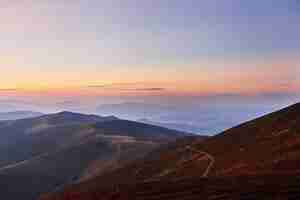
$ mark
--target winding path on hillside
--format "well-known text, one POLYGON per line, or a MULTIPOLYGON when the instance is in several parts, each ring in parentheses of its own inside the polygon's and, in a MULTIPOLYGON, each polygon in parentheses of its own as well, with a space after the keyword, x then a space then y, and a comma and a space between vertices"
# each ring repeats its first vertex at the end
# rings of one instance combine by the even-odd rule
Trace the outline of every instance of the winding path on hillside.
POLYGON ((196 149, 189 145, 188 145, 184 147, 186 148, 185 149, 194 153, 196 153, 188 160, 184 161, 184 163, 182 163, 176 168, 172 170, 167 170, 145 181, 145 182, 149 182, 154 181, 160 178, 160 177, 164 177, 171 174, 176 172, 178 169, 183 168, 186 164, 191 162, 198 161, 208 160, 210 161, 207 167, 201 176, 202 178, 208 177, 209 174, 211 170, 215 163, 215 158, 210 154, 204 151, 201 151, 196 149))
POLYGON ((14 168, 19 166, 24 165, 32 161, 40 159, 48 155, 49 155, 49 153, 45 153, 45 154, 40 155, 27 160, 20 161, 15 163, 4 166, 0 168, 0 172, 1 172, 8 169, 14 168))
POLYGON ((202 175, 202 177, 207 177, 211 170, 214 165, 215 161, 215 158, 210 154, 204 151, 200 151, 194 148, 189 145, 185 147, 187 148, 186 149, 196 153, 196 154, 201 155, 201 154, 204 155, 200 157, 196 160, 199 161, 201 161, 206 159, 210 160, 210 162, 206 169, 202 175))

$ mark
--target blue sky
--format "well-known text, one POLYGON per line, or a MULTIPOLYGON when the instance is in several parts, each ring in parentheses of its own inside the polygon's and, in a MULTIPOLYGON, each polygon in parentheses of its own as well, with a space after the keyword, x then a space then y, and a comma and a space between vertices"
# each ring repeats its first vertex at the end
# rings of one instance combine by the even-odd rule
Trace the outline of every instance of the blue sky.
MULTIPOLYGON (((176 0, 169 1, 115 0, 107 1, 91 0, 57 1, 39 1, 35 0, 23 1, 12 0, 4 3, 0 9, 1 35, 0 39, 1 45, 0 50, 2 57, 0 63, 8 77, 2 80, 2 89, 13 88, 31 88, 39 85, 44 88, 59 87, 56 85, 79 86, 98 84, 130 83, 143 82, 142 86, 168 87, 176 82, 178 90, 184 90, 179 86, 184 84, 186 88, 196 84, 203 84, 206 88, 193 88, 197 92, 210 90, 220 93, 221 84, 233 85, 230 81, 216 82, 213 78, 236 80, 236 76, 240 76, 241 82, 246 82, 250 85, 263 78, 254 71, 261 70, 275 87, 282 84, 278 74, 282 74, 284 80, 297 78, 293 76, 299 70, 299 62, 298 58, 300 46, 299 34, 300 8, 296 0, 281 1, 261 0, 244 1, 238 0, 188 0, 184 1, 176 0), (173 82, 167 81, 169 74, 173 74, 173 82), (189 76, 191 80, 182 79, 182 74, 189 76), (255 82, 247 80, 248 73, 255 82)), ((233 93, 234 87, 224 88, 224 93, 233 93)), ((297 87, 294 92, 298 92, 297 87)))

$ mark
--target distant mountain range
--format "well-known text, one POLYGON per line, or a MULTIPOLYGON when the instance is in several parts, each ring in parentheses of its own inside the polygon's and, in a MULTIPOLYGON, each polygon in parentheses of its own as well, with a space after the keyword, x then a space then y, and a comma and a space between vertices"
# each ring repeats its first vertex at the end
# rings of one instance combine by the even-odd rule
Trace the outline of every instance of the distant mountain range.
POLYGON ((195 133, 206 134, 213 134, 217 128, 211 128, 211 122, 213 117, 209 117, 212 113, 206 110, 201 110, 197 105, 196 108, 191 108, 187 105, 183 106, 166 105, 145 103, 139 102, 123 102, 125 103, 113 104, 104 104, 97 107, 96 112, 102 115, 112 114, 121 118, 128 119, 145 123, 151 124, 182 131, 195 133), (196 122, 199 120, 201 123, 196 122))
POLYGON ((94 177, 121 167, 143 156, 154 149, 163 144, 184 136, 184 132, 177 131, 147 124, 124 120, 119 119, 113 116, 103 117, 95 115, 84 115, 79 113, 65 112, 12 121, 0 121, 0 184, 1 188, 0 193, 1 198, 13 200, 31 200, 35 199, 42 193, 53 191, 60 189, 66 185, 90 179, 94 177))
POLYGON ((299 174, 300 156, 300 103, 242 124, 207 139, 196 137, 186 137, 160 147, 143 157, 121 168, 109 172, 81 184, 71 186, 62 192, 43 196, 42 200, 65 200, 73 196, 80 200, 100 200, 157 199, 161 200, 182 199, 188 199, 192 200, 207 199, 298 199, 300 192, 300 178, 299 174))
POLYGON ((156 104, 143 103, 135 102, 123 102, 125 103, 113 104, 104 104, 99 106, 96 110, 98 114, 105 115, 110 114, 121 117, 121 118, 130 119, 136 119, 148 117, 154 115, 156 115, 163 112, 167 113, 167 111, 175 110, 173 109, 175 108, 171 106, 167 106, 156 104))
POLYGON ((11 112, 4 112, 0 113, 0 120, 14 120, 28 118, 36 117, 44 115, 43 113, 30 111, 15 111, 11 112))
POLYGON ((170 128, 191 132, 209 135, 214 135, 248 120, 257 118, 278 109, 283 108, 282 105, 275 104, 270 101, 266 102, 246 103, 248 102, 240 103, 230 103, 227 101, 212 99, 210 101, 188 102, 179 102, 176 104, 169 105, 165 102, 159 103, 131 102, 127 102, 114 104, 105 104, 98 106, 95 113, 102 115, 113 115, 125 119, 140 121, 140 119, 145 119, 152 124, 159 125, 170 128))
POLYGON ((145 118, 141 119, 139 119, 138 122, 140 122, 153 125, 159 126, 171 129, 182 131, 193 133, 195 133, 201 135, 203 134, 199 133, 198 132, 200 128, 192 125, 187 124, 179 123, 156 122, 153 121, 145 118))

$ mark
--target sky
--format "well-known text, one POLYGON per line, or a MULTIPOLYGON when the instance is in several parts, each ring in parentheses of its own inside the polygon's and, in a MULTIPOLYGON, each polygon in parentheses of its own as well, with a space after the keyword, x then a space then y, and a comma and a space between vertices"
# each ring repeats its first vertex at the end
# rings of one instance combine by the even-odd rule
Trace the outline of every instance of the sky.
POLYGON ((106 0, 0 0, 0 65, 1 69, 0 90, 0 97, 29 97, 33 98, 50 97, 54 98, 74 96, 81 98, 109 96, 188 96, 237 95, 241 96, 256 95, 298 95, 300 91, 300 79, 298 75, 300 71, 300 25, 300 3, 296 0, 277 1, 271 0, 253 0, 249 1, 237 0, 164 0, 106 0))

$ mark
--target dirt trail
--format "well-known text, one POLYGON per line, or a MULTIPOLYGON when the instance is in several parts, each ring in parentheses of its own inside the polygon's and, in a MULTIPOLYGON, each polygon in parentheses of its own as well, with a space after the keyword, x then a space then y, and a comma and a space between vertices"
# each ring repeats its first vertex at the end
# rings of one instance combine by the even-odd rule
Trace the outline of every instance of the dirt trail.
POLYGON ((186 161, 175 169, 170 170, 166 170, 163 172, 145 181, 145 182, 149 182, 154 181, 160 178, 171 174, 174 173, 180 168, 184 167, 185 164, 191 162, 197 161, 210 160, 210 161, 207 167, 202 175, 202 177, 208 177, 209 174, 215 162, 215 158, 210 154, 204 151, 200 151, 196 149, 195 149, 189 145, 185 147, 185 149, 195 153, 195 155, 190 159, 186 161))
POLYGON ((207 177, 211 170, 215 162, 215 158, 210 154, 204 151, 200 151, 188 145, 187 147, 186 145, 186 149, 187 149, 198 154, 202 154, 204 155, 200 157, 196 160, 199 161, 204 160, 209 158, 210 162, 205 171, 202 175, 202 177, 207 177))
POLYGON ((0 168, 0 172, 8 169, 14 168, 19 166, 24 165, 32 161, 40 159, 50 154, 46 153, 44 154, 43 154, 39 156, 34 157, 30 159, 26 160, 11 164, 5 166, 0 168))

